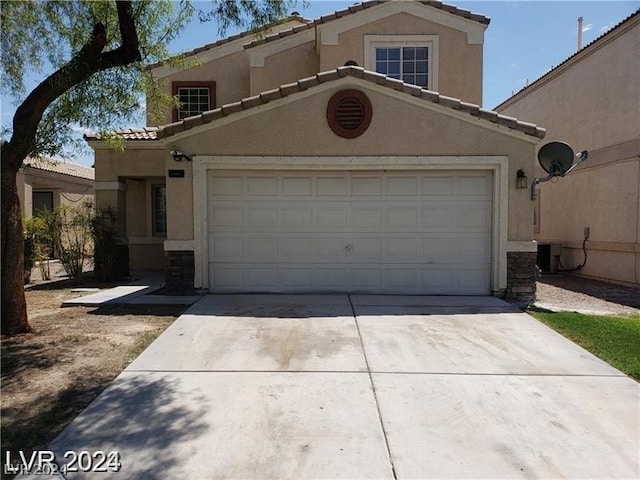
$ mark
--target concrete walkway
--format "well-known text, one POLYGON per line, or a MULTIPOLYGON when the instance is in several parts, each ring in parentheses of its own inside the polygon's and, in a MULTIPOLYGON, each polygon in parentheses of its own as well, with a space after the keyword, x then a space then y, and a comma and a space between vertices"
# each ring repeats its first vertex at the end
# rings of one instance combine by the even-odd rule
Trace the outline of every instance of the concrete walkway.
POLYGON ((60 460, 66 451, 119 452, 120 472, 69 474, 64 478, 135 479, 292 479, 319 478, 363 479, 454 478, 640 478, 640 385, 525 314, 493 297, 418 297, 339 295, 298 296, 286 295, 209 295, 200 300, 175 322, 100 395, 51 445, 60 460))

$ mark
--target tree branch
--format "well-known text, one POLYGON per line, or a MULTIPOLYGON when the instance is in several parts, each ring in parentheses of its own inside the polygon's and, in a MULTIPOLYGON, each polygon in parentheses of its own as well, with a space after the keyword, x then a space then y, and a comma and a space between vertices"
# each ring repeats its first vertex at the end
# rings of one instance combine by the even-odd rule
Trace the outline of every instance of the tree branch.
POLYGON ((58 98, 76 85, 88 79, 94 74, 114 67, 126 65, 141 60, 138 38, 131 1, 116 1, 122 44, 114 50, 103 52, 106 42, 105 26, 98 22, 94 27, 89 40, 71 60, 40 83, 28 96, 17 109, 13 119, 13 133, 10 141, 2 146, 3 167, 17 171, 26 157, 34 147, 38 126, 47 108, 58 98))

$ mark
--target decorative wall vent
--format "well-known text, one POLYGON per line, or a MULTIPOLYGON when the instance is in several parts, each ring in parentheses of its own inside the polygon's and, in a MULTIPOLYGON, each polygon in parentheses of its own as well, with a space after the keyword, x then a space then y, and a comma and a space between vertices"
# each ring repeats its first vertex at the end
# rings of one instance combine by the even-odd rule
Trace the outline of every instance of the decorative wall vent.
POLYGON ((334 94, 329 101, 327 108, 327 117, 328 123, 332 131, 339 136, 346 138, 354 138, 359 136, 365 132, 370 125, 372 114, 372 105, 368 98, 363 92, 353 89, 349 89, 340 91, 334 94))

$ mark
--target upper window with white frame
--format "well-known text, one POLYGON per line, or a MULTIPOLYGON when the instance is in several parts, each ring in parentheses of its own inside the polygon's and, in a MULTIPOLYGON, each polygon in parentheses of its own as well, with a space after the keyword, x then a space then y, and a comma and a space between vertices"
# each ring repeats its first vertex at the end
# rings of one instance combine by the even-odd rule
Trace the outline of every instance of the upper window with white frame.
POLYGON ((438 70, 437 66, 438 56, 438 35, 365 35, 365 69, 372 70, 390 77, 431 90, 438 90, 438 70))
POLYGON ((172 86, 172 93, 178 100, 179 106, 174 113, 174 121, 180 120, 197 115, 210 110, 215 109, 215 82, 174 82, 172 86))

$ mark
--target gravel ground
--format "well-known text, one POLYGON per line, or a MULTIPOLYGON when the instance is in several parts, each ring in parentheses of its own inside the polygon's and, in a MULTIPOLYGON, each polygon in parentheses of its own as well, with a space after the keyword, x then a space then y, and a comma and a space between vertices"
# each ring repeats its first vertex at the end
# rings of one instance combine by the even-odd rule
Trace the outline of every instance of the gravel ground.
POLYGON ((616 315, 640 315, 640 288, 634 288, 563 274, 555 274, 553 275, 542 275, 537 282, 537 299, 533 307, 553 311, 574 311, 587 314, 616 315))

